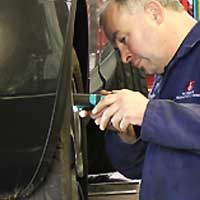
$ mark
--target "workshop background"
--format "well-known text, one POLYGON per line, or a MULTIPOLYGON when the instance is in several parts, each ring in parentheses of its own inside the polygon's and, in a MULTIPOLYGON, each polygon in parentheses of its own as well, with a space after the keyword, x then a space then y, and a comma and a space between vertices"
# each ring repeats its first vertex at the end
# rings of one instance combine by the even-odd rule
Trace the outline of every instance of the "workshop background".
MULTIPOLYGON (((88 124, 88 150, 89 194, 89 199, 94 200, 110 200, 114 199, 133 200, 138 200, 139 196, 138 195, 139 190, 140 180, 131 180, 127 179, 120 174, 114 170, 109 161, 104 150, 104 139, 102 131, 99 131, 97 126, 96 128, 92 121, 88 124), (114 176, 117 179, 113 179, 114 176)), ((91 79, 92 83, 90 87, 91 92, 95 91, 96 84, 94 83, 98 80, 92 78, 97 70, 99 71, 98 67, 103 65, 105 59, 104 55, 109 45, 104 34, 103 30, 98 25, 98 10, 104 1, 100 0, 95 1, 91 0, 88 0, 89 20, 89 26, 90 44, 89 49, 90 55, 90 71, 91 79), (94 14, 94 10, 96 10, 96 15, 94 14)), ((103 87, 106 89, 117 89, 126 88, 134 90, 138 90, 146 95, 150 92, 153 82, 154 77, 150 75, 146 76, 143 72, 133 71, 131 67, 118 62, 117 66, 115 70, 115 78, 113 78, 111 82, 108 77, 106 83, 103 87), (120 77, 119 74, 124 74, 124 77, 120 77), (132 76, 133 77, 137 77, 137 80, 133 80, 132 76), (121 71, 123 67, 123 72, 121 71)), ((199 19, 200 13, 200 4, 198 0, 180 0, 186 11, 192 16, 196 19, 199 19)), ((102 88, 102 85, 99 87, 102 88)), ((109 52, 111 51, 109 48, 109 52)))
MULTIPOLYGON (((100 130, 89 117, 85 119, 80 119, 74 96, 80 93, 97 93, 102 89, 112 90, 125 88, 138 91, 147 96, 152 86, 154 76, 146 76, 143 70, 136 69, 129 64, 123 64, 113 48, 106 39, 105 35, 98 22, 98 12, 103 0, 30 0, 10 1, 0 0, 0 68, 1 74, 0 83, 0 129, 1 133, 0 146, 0 200, 110 200, 114 199, 131 200, 138 200, 139 189, 141 179, 132 180, 128 179, 114 169, 107 156, 105 150, 104 136, 105 132, 100 130)), ((180 0, 184 7, 194 18, 199 19, 200 15, 200 5, 199 0, 180 0)))

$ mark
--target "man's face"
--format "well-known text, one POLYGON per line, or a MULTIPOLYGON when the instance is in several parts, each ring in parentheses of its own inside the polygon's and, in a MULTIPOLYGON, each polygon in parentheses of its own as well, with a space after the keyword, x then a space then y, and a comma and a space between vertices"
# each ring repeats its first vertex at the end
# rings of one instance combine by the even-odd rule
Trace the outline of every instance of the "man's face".
POLYGON ((116 50, 118 50, 121 56, 122 61, 125 63, 131 63, 135 67, 139 68, 143 68, 147 74, 163 73, 163 67, 157 67, 162 66, 162 62, 160 62, 161 54, 161 49, 160 51, 162 41, 159 37, 159 31, 157 27, 157 23, 153 20, 152 20, 150 15, 144 12, 144 10, 142 9, 132 13, 125 7, 120 6, 114 2, 111 1, 108 6, 103 16, 103 27, 106 34, 109 39, 116 50))

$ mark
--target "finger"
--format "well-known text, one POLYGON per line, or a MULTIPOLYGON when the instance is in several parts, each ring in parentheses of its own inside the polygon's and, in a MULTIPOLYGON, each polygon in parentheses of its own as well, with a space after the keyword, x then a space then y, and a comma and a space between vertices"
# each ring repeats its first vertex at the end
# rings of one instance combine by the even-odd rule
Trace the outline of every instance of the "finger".
POLYGON ((103 112, 104 112, 106 108, 102 109, 104 110, 100 110, 102 111, 98 113, 94 115, 94 114, 91 113, 93 112, 90 112, 90 117, 95 120, 98 118, 101 118, 103 114, 103 112))
POLYGON ((119 131, 120 131, 120 122, 122 118, 120 112, 116 112, 111 119, 111 123, 113 127, 119 131))
POLYGON ((100 94, 105 95, 111 94, 113 92, 105 90, 101 90, 100 93, 100 94))
POLYGON ((96 125, 99 125, 101 121, 101 118, 96 118, 94 122, 95 122, 96 125))
POLYGON ((123 90, 113 90, 110 92, 114 93, 118 93, 122 91, 123 90))
POLYGON ((127 130, 128 134, 134 137, 135 140, 136 138, 136 134, 134 128, 132 124, 129 124, 127 128, 127 130))
POLYGON ((102 111, 96 114, 94 114, 91 112, 90 114, 91 118, 95 120, 97 118, 101 117, 104 111, 104 108, 102 111))
POLYGON ((125 132, 127 129, 130 123, 124 118, 123 117, 120 123, 120 130, 123 132, 125 132))
MULTIPOLYGON (((122 89, 118 90, 112 90, 111 92, 115 94, 120 93, 122 93, 127 92, 131 90, 125 89, 122 89)), ((131 91, 132 92, 134 93, 134 91, 131 91)))
POLYGON ((110 94, 106 96, 101 100, 99 102, 94 108, 92 111, 92 114, 95 115, 100 112, 107 107, 114 103, 116 98, 116 95, 112 94, 110 94))
POLYGON ((125 142, 131 144, 135 143, 136 139, 136 136, 135 131, 132 125, 130 123, 126 131, 124 132, 118 132, 119 137, 125 142))
POLYGON ((100 124, 100 128, 101 130, 105 130, 105 129, 108 125, 112 116, 117 112, 118 108, 118 107, 113 104, 113 105, 110 106, 106 108, 102 115, 100 124))

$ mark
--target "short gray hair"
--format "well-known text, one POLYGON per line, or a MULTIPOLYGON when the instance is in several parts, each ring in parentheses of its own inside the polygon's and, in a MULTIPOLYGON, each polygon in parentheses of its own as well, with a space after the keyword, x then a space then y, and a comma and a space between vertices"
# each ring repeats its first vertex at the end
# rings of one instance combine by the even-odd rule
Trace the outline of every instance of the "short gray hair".
MULTIPOLYGON (((117 3, 118 5, 123 7, 127 7, 130 12, 132 12, 137 9, 138 6, 140 5, 140 6, 145 4, 148 0, 107 0, 104 4, 100 12, 101 14, 104 11, 107 6, 108 3, 112 1, 113 2, 117 3)), ((163 7, 167 8, 171 8, 172 10, 179 11, 184 11, 184 9, 182 5, 179 0, 157 0, 163 7)))
MULTIPOLYGON (((168 7, 173 9, 174 10, 183 10, 183 7, 179 0, 157 0, 162 6, 167 8, 168 7)), ((132 4, 133 5, 136 1, 136 3, 140 3, 139 2, 144 5, 144 3, 148 1, 149 0, 114 0, 118 3, 122 5, 123 4, 125 4, 122 2, 127 2, 127 4, 128 6, 132 4)))
MULTIPOLYGON (((120 7, 126 7, 130 13, 132 13, 138 9, 139 7, 143 7, 146 2, 148 2, 148 0, 106 0, 102 6, 99 11, 100 21, 99 20, 100 25, 104 25, 103 24, 104 19, 103 14, 106 9, 106 8, 110 2, 115 2, 120 7)), ((163 7, 171 9, 175 11, 181 12, 184 11, 184 7, 183 6, 180 2, 179 0, 157 0, 163 7)))

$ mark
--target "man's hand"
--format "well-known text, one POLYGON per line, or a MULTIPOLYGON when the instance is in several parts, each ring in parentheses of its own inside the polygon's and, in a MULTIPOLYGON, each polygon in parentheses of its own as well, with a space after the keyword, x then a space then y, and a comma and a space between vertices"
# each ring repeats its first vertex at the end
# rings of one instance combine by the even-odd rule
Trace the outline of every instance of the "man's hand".
POLYGON ((125 89, 121 90, 115 90, 110 94, 106 95, 104 99, 99 102, 92 111, 91 116, 95 121, 96 124, 99 125, 101 130, 104 130, 110 123, 117 130, 121 132, 126 132, 127 128, 128 128, 129 124, 137 125, 141 126, 143 121, 144 114, 149 100, 139 92, 135 92, 125 89))
MULTIPOLYGON (((121 130, 113 126, 112 123, 108 123, 106 127, 107 129, 111 130, 116 131, 119 136, 123 142, 127 143, 132 144, 136 141, 136 136, 134 128, 130 123, 125 131, 121 131, 121 130)), ((101 120, 102 114, 103 116, 104 109, 102 109, 102 111, 95 115, 92 114, 91 111, 83 110, 79 112, 80 117, 86 117, 90 115, 95 121, 96 124, 99 125, 99 123, 101 120)), ((109 91, 103 90, 99 93, 105 96, 112 94, 116 91, 111 92, 109 91)))
POLYGON ((136 134, 133 126, 131 125, 129 125, 125 132, 117 132, 118 136, 120 137, 122 141, 126 143, 131 144, 135 143, 135 142, 137 138, 136 139, 136 134))
MULTIPOLYGON (((82 109, 84 110, 79 111, 79 116, 82 118, 89 116, 91 112, 90 110, 86 110, 82 109)), ((101 89, 100 94, 104 96, 113 93, 111 91, 103 90, 102 91, 101 89)))

